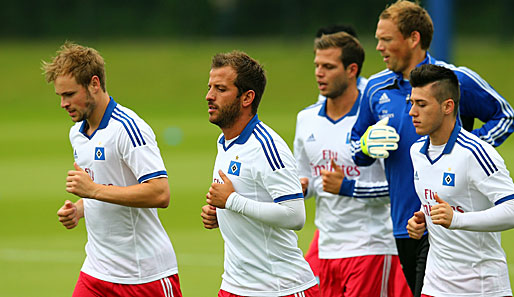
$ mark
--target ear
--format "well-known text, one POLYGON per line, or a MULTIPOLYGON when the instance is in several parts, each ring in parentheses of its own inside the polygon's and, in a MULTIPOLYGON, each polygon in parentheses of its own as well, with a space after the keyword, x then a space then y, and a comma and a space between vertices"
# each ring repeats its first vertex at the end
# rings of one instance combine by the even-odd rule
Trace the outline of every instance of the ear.
POLYGON ((241 99, 242 105, 244 108, 251 106, 252 103, 255 97, 255 91, 251 90, 248 90, 241 95, 241 99))
POLYGON ((97 75, 93 75, 95 76, 92 76, 91 80, 88 87, 89 87, 91 93, 97 93, 100 89, 101 91, 101 85, 99 77, 97 75))
POLYGON ((447 115, 453 114, 455 107, 455 101, 454 103, 453 99, 449 98, 450 99, 446 99, 443 103, 443 112, 447 115))
POLYGON ((410 34, 409 39, 411 44, 411 48, 415 48, 416 46, 420 45, 421 41, 421 36, 419 32, 418 31, 414 31, 410 34))
POLYGON ((348 77, 352 78, 353 77, 357 78, 358 69, 358 65, 355 63, 351 63, 351 64, 347 66, 345 70, 346 70, 348 77))

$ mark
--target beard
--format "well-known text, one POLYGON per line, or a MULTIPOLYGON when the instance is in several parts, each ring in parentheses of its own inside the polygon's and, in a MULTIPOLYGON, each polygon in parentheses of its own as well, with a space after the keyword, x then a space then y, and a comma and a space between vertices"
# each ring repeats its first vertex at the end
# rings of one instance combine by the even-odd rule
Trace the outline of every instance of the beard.
POLYGON ((344 93, 348 87, 348 83, 347 81, 343 81, 336 84, 334 90, 331 91, 326 94, 325 97, 333 99, 338 97, 344 93))
POLYGON ((236 97, 233 102, 225 106, 221 107, 218 106, 218 117, 210 120, 210 122, 218 126, 223 129, 224 128, 228 128, 234 125, 234 124, 239 117, 241 108, 240 103, 240 97, 236 97))
POLYGON ((88 90, 86 88, 86 95, 85 108, 80 117, 76 122, 80 122, 88 119, 91 115, 93 111, 96 107, 97 105, 95 101, 88 90))

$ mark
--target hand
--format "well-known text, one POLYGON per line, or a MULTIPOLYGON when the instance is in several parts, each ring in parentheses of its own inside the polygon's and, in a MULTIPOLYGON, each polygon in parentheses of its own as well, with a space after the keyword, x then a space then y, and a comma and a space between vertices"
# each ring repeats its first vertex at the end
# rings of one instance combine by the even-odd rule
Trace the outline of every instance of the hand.
POLYGON ((206 196, 207 200, 206 200, 208 204, 216 207, 224 209, 227 200, 229 195, 233 192, 235 192, 233 185, 229 178, 219 169, 219 174, 224 183, 222 184, 216 183, 212 183, 206 196))
POLYGON ((77 226, 79 221, 80 217, 78 214, 77 207, 75 204, 68 200, 66 200, 64 206, 63 206, 58 210, 57 215, 59 216, 59 220, 67 229, 71 229, 77 226))
POLYGON ((363 135, 360 140, 361 148, 362 152, 367 155, 373 158, 387 158, 389 155, 389 150, 396 150, 398 147, 399 136, 396 131, 394 127, 388 126, 389 117, 385 117, 374 125, 370 126, 363 135))
POLYGON ((214 229, 219 227, 217 219, 216 211, 216 207, 209 205, 205 205, 202 207, 202 211, 201 215, 203 224, 206 229, 214 229))
POLYGON ((423 235, 426 229, 425 219, 425 215, 422 211, 418 211, 414 213, 413 217, 412 218, 408 220, 407 229, 409 236, 414 239, 420 239, 423 235))
POLYGON ((437 225, 441 225, 446 228, 449 228, 451 224, 453 216, 453 210, 449 204, 443 200, 436 194, 435 195, 435 199, 438 204, 431 207, 431 211, 430 213, 432 220, 433 223, 437 225))
POLYGON ((305 177, 301 178, 300 177, 300 181, 302 188, 303 195, 306 196, 309 183, 309 179, 305 177))
POLYGON ((342 168, 335 163, 334 159, 331 159, 331 166, 335 171, 325 170, 321 170, 322 181, 323 191, 328 192, 334 194, 339 194, 340 189, 344 178, 344 174, 342 168))
POLYGON ((94 183, 90 176, 75 163, 74 164, 75 170, 68 171, 68 175, 66 179, 66 191, 68 192, 84 198, 93 198, 96 188, 98 185, 94 183))

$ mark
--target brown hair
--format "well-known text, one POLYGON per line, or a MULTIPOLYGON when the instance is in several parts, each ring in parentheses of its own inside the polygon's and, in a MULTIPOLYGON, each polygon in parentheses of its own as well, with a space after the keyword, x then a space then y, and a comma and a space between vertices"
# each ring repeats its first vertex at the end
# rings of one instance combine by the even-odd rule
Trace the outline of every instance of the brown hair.
POLYGON ((91 78, 95 75, 99 77, 101 87, 104 92, 106 91, 105 82, 105 73, 104 60, 96 50, 92 48, 86 47, 67 41, 60 48, 51 62, 42 61, 42 68, 47 82, 54 82, 58 76, 67 75, 72 75, 80 85, 87 87, 91 81, 91 78))
POLYGON ((266 78, 265 73, 261 65, 255 60, 243 52, 235 50, 229 53, 218 53, 213 58, 211 68, 213 69, 228 66, 232 67, 236 72, 237 76, 234 83, 238 90, 238 96, 241 96, 245 92, 252 89, 255 93, 255 97, 252 103, 252 114, 256 114, 260 102, 266 85, 266 78))
POLYGON ((340 58, 345 68, 351 64, 356 63, 358 67, 357 77, 360 73, 364 61, 365 55, 364 50, 358 40, 349 34, 344 32, 339 32, 334 34, 322 35, 320 39, 316 39, 314 46, 314 50, 320 49, 337 48, 341 48, 341 54, 340 58))

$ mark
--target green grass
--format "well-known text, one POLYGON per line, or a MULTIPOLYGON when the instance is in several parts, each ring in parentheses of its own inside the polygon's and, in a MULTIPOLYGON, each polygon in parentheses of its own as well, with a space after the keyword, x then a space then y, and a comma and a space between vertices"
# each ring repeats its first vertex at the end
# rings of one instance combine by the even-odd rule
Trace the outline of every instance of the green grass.
MULTIPOLYGON (((160 211, 160 217, 174 245, 178 258, 181 283, 184 296, 215 296, 221 281, 223 257, 223 244, 218 230, 203 230, 199 213, 212 178, 212 168, 216 152, 215 140, 221 131, 208 122, 205 95, 211 56, 216 52, 237 49, 245 50, 264 64, 269 81, 258 116, 277 131, 291 146, 294 134, 296 113, 316 100, 317 94, 314 75, 311 41, 261 40, 150 41, 97 41, 87 44, 97 48, 107 61, 107 89, 119 103, 133 109, 154 128, 168 172, 172 196, 170 207, 160 211), (169 127, 179 127, 183 132, 182 142, 175 146, 166 145, 164 131, 169 127)), ((66 171, 72 168, 73 159, 68 137, 69 128, 72 124, 67 114, 61 110, 52 86, 45 83, 39 68, 41 59, 49 60, 61 42, 34 42, 0 42, 0 60, 2 64, 0 75, 0 125, 2 132, 0 153, 0 296, 70 296, 84 258, 85 229, 83 224, 71 231, 62 227, 57 220, 56 212, 65 199, 76 199, 64 191, 66 171)), ((468 66, 478 72, 509 100, 514 97, 514 85, 510 81, 510 70, 514 68, 514 62, 511 57, 513 46, 464 40, 457 44, 456 63, 468 66)), ((367 76, 383 69, 383 63, 374 49, 374 41, 363 42, 368 53, 362 75, 367 76)), ((307 200, 308 222, 299 234, 299 246, 306 251, 313 232, 314 202, 307 200)), ((510 266, 510 278, 514 283, 514 230, 503 232, 503 243, 510 266)), ((510 169, 514 169, 514 141, 511 137, 499 150, 510 169)))

